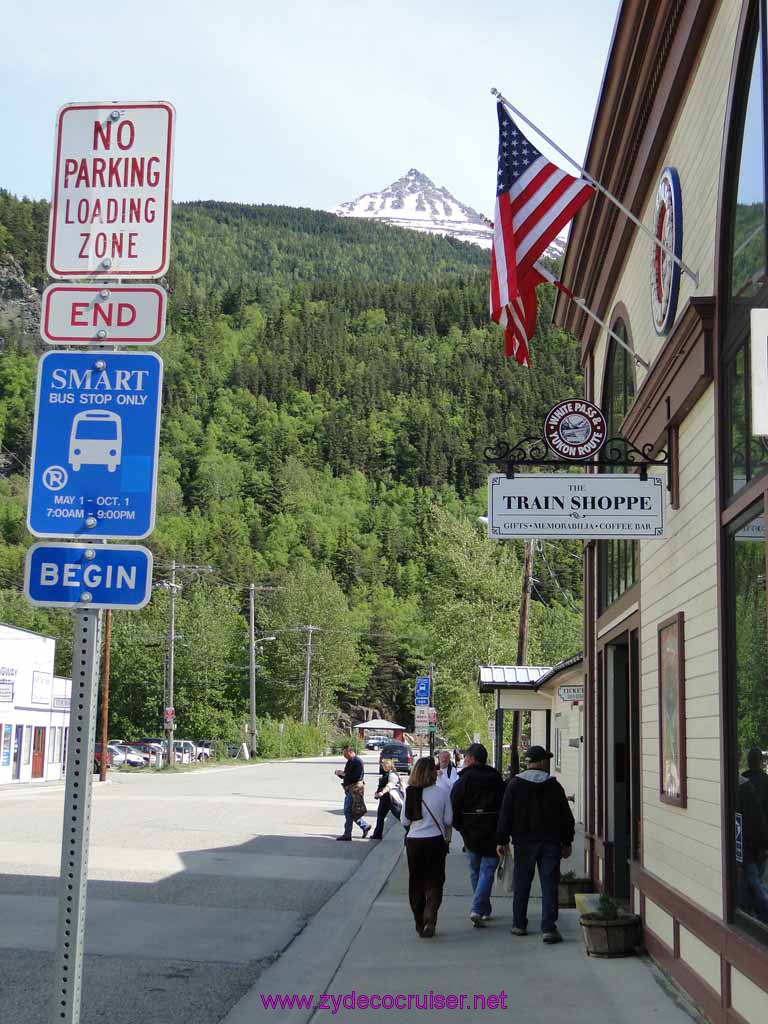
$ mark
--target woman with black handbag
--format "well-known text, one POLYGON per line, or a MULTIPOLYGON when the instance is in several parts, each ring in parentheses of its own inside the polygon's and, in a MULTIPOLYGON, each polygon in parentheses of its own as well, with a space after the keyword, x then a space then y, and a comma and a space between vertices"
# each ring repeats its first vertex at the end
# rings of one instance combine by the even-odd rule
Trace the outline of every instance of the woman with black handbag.
POLYGON ((447 791, 436 785, 438 771, 432 757, 422 757, 416 763, 411 774, 401 821, 408 830, 405 844, 409 871, 409 899, 418 935, 430 939, 434 934, 445 881, 445 860, 449 849, 446 834, 453 821, 450 797, 447 791))

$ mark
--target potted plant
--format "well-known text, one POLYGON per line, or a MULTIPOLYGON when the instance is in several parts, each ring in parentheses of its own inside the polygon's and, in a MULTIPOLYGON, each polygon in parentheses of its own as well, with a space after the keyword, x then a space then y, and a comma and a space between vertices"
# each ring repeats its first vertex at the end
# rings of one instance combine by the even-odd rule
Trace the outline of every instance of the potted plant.
POLYGON ((578 876, 573 870, 569 870, 561 875, 558 889, 558 905, 562 908, 573 908, 576 906, 575 899, 575 894, 580 893, 589 893, 593 892, 593 885, 591 880, 587 878, 578 876))
POLYGON ((607 958, 628 956, 632 954, 641 941, 641 920, 639 916, 626 911, 612 898, 606 894, 601 894, 596 911, 580 915, 580 919, 587 955, 607 958))

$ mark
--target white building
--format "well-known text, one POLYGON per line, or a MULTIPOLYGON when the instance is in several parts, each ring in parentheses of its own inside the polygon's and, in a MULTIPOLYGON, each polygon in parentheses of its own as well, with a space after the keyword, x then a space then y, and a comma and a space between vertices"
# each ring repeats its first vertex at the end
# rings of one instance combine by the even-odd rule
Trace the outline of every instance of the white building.
POLYGON ((0 623, 0 783, 56 780, 63 777, 69 718, 71 680, 54 676, 55 639, 0 623))

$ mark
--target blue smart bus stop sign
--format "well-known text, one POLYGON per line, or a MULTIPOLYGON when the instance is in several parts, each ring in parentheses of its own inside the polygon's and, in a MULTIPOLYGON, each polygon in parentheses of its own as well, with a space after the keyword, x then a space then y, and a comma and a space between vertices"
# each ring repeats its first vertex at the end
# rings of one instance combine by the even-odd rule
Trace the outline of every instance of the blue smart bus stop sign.
POLYGON ((48 352, 40 359, 38 380, 28 514, 29 532, 40 537, 139 539, 148 536, 154 527, 162 372, 162 359, 153 353, 48 352))
POLYGON ((38 605, 100 608, 139 609, 149 601, 151 593, 153 557, 150 551, 141 545, 93 545, 62 543, 40 543, 32 546, 27 552, 25 570, 25 594, 31 603, 38 605))

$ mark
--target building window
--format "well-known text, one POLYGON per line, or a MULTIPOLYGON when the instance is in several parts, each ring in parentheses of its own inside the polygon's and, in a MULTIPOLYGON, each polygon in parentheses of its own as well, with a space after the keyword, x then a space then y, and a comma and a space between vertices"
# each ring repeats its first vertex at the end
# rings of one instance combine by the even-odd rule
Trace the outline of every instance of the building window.
POLYGON ((720 293, 721 426, 720 437, 724 484, 724 559, 723 574, 726 634, 727 691, 732 725, 728 733, 728 760, 724 766, 729 781, 731 819, 726 837, 730 863, 728 882, 734 921, 768 943, 768 888, 762 873, 768 842, 768 775, 765 771, 768 748, 768 612, 766 597, 765 493, 744 511, 743 489, 768 473, 768 439, 752 435, 750 325, 750 310, 768 306, 768 277, 766 273, 766 99, 764 83, 766 70, 765 0, 753 0, 738 66, 727 145, 730 162, 726 169, 720 293))
POLYGON ((31 726, 27 726, 24 730, 23 745, 23 764, 28 766, 31 762, 32 736, 33 730, 31 726))
POLYGON ((768 279, 766 275, 766 235, 764 111, 765 99, 763 95, 761 49, 759 45, 756 17, 743 80, 748 83, 742 114, 734 128, 731 140, 737 165, 732 177, 731 217, 728 227, 728 253, 724 283, 728 290, 723 347, 726 417, 728 428, 728 458, 727 489, 730 496, 737 494, 747 483, 768 471, 768 439, 753 436, 751 428, 750 369, 750 309, 768 306, 768 279))
MULTIPOLYGON (((609 439, 620 436, 620 426, 634 400, 635 391, 633 362, 629 352, 612 340, 608 351, 604 381, 602 409, 606 417, 609 439)), ((607 540, 599 542, 600 562, 600 610, 603 611, 616 601, 622 594, 637 582, 639 565, 637 541, 607 540)), ((613 329, 624 341, 628 341, 628 333, 624 321, 620 319, 613 324, 613 329)), ((624 468, 618 468, 618 472, 625 472, 624 468)))

